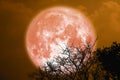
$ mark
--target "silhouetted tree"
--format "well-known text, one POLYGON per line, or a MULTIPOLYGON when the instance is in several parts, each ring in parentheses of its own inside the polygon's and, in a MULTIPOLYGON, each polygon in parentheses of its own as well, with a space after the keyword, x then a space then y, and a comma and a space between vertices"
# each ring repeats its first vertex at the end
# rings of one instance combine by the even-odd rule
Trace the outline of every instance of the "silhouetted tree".
POLYGON ((120 80, 120 43, 115 42, 114 41, 110 47, 105 47, 102 49, 97 49, 96 54, 97 52, 98 59, 102 64, 105 69, 108 73, 109 74, 111 74, 114 78, 115 79, 120 80))
POLYGON ((67 46, 65 49, 64 48, 62 53, 59 53, 65 56, 64 57, 58 56, 53 59, 55 60, 48 61, 44 67, 44 71, 43 71, 40 69, 36 72, 30 75, 30 77, 34 78, 36 80, 120 80, 120 43, 114 42, 113 43, 110 47, 107 47, 99 48, 94 52, 92 52, 93 48, 94 45, 90 45, 88 42, 84 49, 80 48, 82 47, 71 47, 67 46), (74 54, 74 55, 71 54, 75 53, 74 54))
POLYGON ((88 74, 87 73, 88 69, 84 69, 84 71, 81 70, 83 66, 84 68, 90 60, 92 55, 92 51, 94 46, 94 44, 91 45, 90 43, 86 42, 86 44, 84 46, 80 47, 66 46, 66 48, 62 48, 62 52, 57 55, 59 56, 55 56, 52 60, 46 62, 46 63, 43 68, 44 69, 41 74, 41 69, 39 73, 39 74, 32 73, 34 74, 30 75, 30 77, 32 77, 36 78, 36 80, 38 80, 38 79, 41 80, 45 78, 40 78, 44 76, 45 77, 49 80, 78 80, 80 79, 84 80, 88 80, 88 76, 87 78, 88 74), (84 75, 82 76, 80 75, 84 75), (81 76, 81 78, 79 77, 81 76), (44 74, 46 75, 43 75, 44 74))

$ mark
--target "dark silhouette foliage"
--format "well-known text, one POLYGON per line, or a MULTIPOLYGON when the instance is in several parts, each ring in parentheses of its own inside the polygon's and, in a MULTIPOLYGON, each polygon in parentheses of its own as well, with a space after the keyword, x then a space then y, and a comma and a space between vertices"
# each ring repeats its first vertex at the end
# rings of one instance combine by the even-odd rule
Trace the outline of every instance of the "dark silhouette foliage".
POLYGON ((119 77, 119 80, 120 80, 120 43, 115 42, 114 41, 110 47, 105 47, 102 49, 97 49, 96 54, 97 52, 98 59, 102 64, 106 71, 107 71, 113 75, 114 76, 116 76, 117 80, 119 77))
POLYGON ((96 51, 92 52, 93 46, 92 46, 88 44, 85 49, 81 50, 81 48, 73 48, 77 50, 77 55, 72 56, 70 53, 72 52, 72 49, 68 47, 65 49, 63 50, 67 51, 61 54, 69 55, 66 58, 58 56, 57 59, 58 60, 53 60, 59 64, 57 66, 53 65, 53 61, 49 62, 47 62, 47 66, 44 66, 45 70, 46 71, 43 71, 40 69, 35 72, 34 72, 28 76, 36 80, 120 80, 120 43, 114 42, 113 42, 111 46, 108 47, 98 48, 96 51), (70 74, 67 74, 62 70, 63 68, 70 74), (73 66, 72 69, 68 68, 68 66, 73 66), (89 57, 88 55, 89 53, 89 57), (62 65, 62 68, 61 67, 62 65))

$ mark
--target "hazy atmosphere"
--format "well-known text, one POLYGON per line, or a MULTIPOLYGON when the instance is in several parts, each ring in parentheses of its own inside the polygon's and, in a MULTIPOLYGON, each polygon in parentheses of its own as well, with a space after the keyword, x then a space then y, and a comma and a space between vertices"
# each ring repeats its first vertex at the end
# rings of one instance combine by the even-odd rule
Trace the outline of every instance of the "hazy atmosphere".
POLYGON ((32 20, 40 11, 53 6, 64 6, 71 7, 78 10, 83 12, 89 19, 93 25, 95 31, 98 38, 97 41, 97 48, 110 45, 113 41, 117 41, 120 42, 120 36, 119 38, 120 32, 120 0, 0 0, 0 78, 3 78, 3 80, 29 80, 28 75, 30 73, 36 70, 35 66, 33 64, 29 58, 26 50, 25 41, 26 32, 29 25, 32 20))

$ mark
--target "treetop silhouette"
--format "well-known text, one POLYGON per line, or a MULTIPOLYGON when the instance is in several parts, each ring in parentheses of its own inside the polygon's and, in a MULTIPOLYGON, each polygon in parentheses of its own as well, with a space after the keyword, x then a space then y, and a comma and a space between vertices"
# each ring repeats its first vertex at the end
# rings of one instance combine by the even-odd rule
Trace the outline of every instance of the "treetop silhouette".
POLYGON ((45 70, 46 71, 42 71, 40 68, 37 72, 32 73, 29 77, 31 77, 35 79, 36 80, 120 80, 120 43, 114 42, 108 47, 99 48, 94 52, 92 52, 92 48, 93 49, 89 44, 87 45, 86 45, 85 49, 77 48, 73 48, 76 50, 76 54, 74 56, 69 53, 71 53, 73 49, 72 49, 69 47, 66 48, 62 54, 68 56, 66 57, 61 57, 59 56, 55 58, 56 59, 50 62, 48 60, 47 65, 48 66, 44 66, 45 70), (53 63, 54 61, 58 63, 58 65, 53 65, 53 63), (65 74, 65 72, 67 72, 70 74, 65 74), (73 66, 71 70, 71 68, 68 68, 72 66, 73 66), (64 70, 66 71, 63 71, 64 70))
POLYGON ((115 75, 120 75, 120 43, 115 42, 114 41, 110 47, 105 47, 101 49, 99 49, 101 48, 97 49, 96 54, 97 52, 98 59, 102 64, 105 69, 109 72, 115 75))

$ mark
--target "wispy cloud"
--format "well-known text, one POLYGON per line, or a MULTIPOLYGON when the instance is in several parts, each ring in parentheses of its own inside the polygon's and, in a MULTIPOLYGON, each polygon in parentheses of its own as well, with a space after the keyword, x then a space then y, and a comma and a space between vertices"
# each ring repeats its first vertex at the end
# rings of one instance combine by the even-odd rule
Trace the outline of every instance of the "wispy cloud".
POLYGON ((100 43, 99 46, 106 45, 104 44, 109 44, 111 42, 117 40, 115 41, 120 41, 119 35, 120 33, 120 3, 119 3, 116 1, 106 1, 108 2, 103 2, 101 6, 96 10, 94 12, 91 16, 91 18, 94 24, 97 31, 97 32, 99 39, 100 42, 98 43, 100 43))

